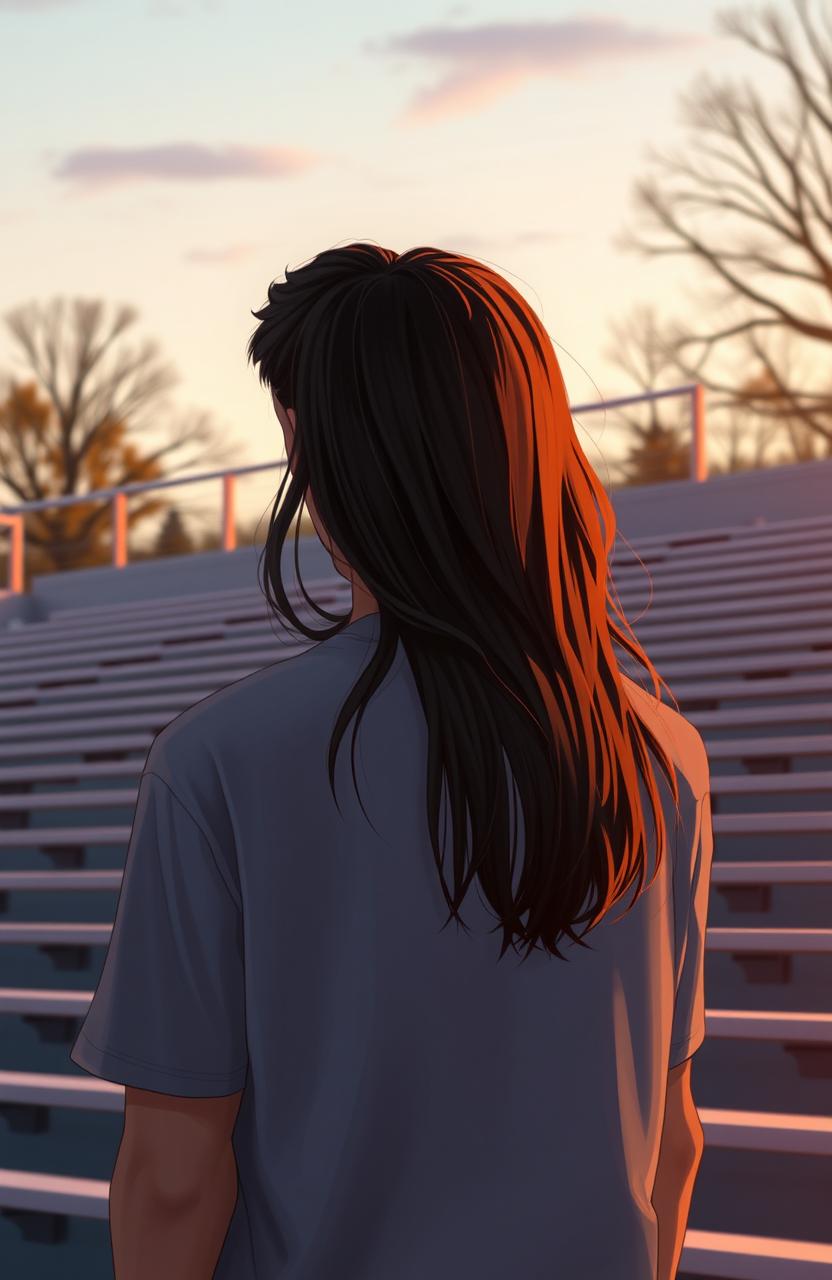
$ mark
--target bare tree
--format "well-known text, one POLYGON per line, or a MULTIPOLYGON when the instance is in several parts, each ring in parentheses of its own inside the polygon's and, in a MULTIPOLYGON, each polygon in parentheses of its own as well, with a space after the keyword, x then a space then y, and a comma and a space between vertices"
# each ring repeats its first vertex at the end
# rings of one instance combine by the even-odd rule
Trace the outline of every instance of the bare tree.
MULTIPOLYGON (((18 502, 82 493, 177 473, 195 467, 221 466, 235 456, 232 443, 222 447, 207 414, 198 411, 162 425, 163 394, 180 380, 171 368, 160 363, 155 342, 133 347, 118 342, 138 317, 135 308, 120 305, 111 321, 106 321, 102 301, 75 299, 66 324, 64 299, 56 299, 42 308, 33 303, 6 313, 5 321, 36 381, 23 384, 9 380, 5 404, 0 402, 0 481, 18 502), (159 448, 146 447, 150 433, 165 437, 159 448), (186 460, 177 456, 190 445, 193 451, 186 460)), ((66 508, 56 508, 27 516, 27 540, 54 567, 101 562, 101 544, 109 532, 110 513, 107 504, 97 502, 66 508)), ((130 527, 167 507, 165 500, 153 496, 133 500, 127 509, 130 527)))
POLYGON ((626 234, 617 244, 649 256, 683 255, 701 264, 719 291, 709 310, 720 319, 702 332, 692 333, 690 324, 678 325, 666 335, 684 381, 700 380, 717 398, 709 398, 709 408, 726 406, 753 412, 762 422, 800 424, 804 433, 800 447, 804 457, 811 439, 827 457, 832 439, 832 385, 827 376, 815 390, 791 378, 783 347, 766 347, 766 337, 798 337, 803 347, 820 345, 820 368, 828 366, 832 331, 832 27, 829 8, 821 6, 822 21, 814 25, 808 0, 792 0, 799 28, 794 32, 771 6, 749 13, 726 10, 718 16, 718 27, 780 65, 788 75, 792 110, 777 112, 753 85, 712 84, 706 75, 683 100, 684 113, 694 132, 683 160, 649 152, 663 168, 669 181, 643 180, 636 186, 637 206, 669 239, 650 244, 626 234), (714 356, 738 351, 745 363, 738 380, 708 367, 714 356), (798 44, 801 31, 808 49, 798 44))
MULTIPOLYGON (((618 409, 614 412, 632 442, 620 466, 625 485, 644 484, 673 479, 689 478, 690 470, 690 435, 680 426, 680 402, 664 399, 647 401, 642 405, 618 409)), ((613 342, 603 354, 626 373, 640 390, 660 390, 673 383, 667 372, 675 370, 677 363, 673 352, 665 345, 655 307, 639 306, 634 309, 630 318, 621 324, 612 323, 613 342)), ((689 401, 683 400, 681 406, 687 412, 689 401)))
MULTIPOLYGON (((784 398, 777 400, 778 383, 771 374, 775 364, 790 385, 799 385, 806 375, 798 369, 795 355, 800 341, 788 332, 780 335, 777 357, 772 357, 755 337, 751 355, 759 360, 757 372, 747 373, 747 366, 737 377, 731 396, 708 396, 708 473, 720 474, 791 461, 809 461, 824 455, 824 445, 784 398), (718 461, 713 445, 717 439, 727 445, 724 461, 718 461), (780 409, 777 416, 758 414, 757 407, 763 399, 767 408, 780 409), (771 454, 777 444, 782 446, 778 454, 771 454)), ((620 467, 624 484, 641 484, 688 477, 690 465, 690 402, 685 398, 647 401, 640 405, 614 410, 632 443, 620 467)), ((677 356, 675 345, 654 306, 637 306, 623 322, 610 324, 614 339, 603 354, 627 375, 638 390, 660 390, 689 381, 677 356)), ((827 455, 832 457, 832 439, 825 442, 827 455)))

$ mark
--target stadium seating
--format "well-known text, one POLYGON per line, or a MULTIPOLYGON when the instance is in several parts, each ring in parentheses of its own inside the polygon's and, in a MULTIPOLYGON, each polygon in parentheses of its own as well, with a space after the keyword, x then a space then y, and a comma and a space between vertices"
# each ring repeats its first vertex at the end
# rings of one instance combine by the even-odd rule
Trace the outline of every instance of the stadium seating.
MULTIPOLYGON (((706 1042, 694 1061, 694 1082, 706 1143, 679 1275, 737 1280, 791 1280, 832 1275, 828 1209, 832 1147, 832 1014, 828 1000, 832 967, 832 517, 642 538, 632 544, 639 558, 617 551, 612 573, 621 604, 638 637, 709 748, 715 850, 706 956, 706 1042)), ((280 635, 256 583, 248 587, 149 601, 57 609, 41 622, 13 622, 0 631, 0 971, 0 1131, 0 1258, 9 1259, 8 1276, 107 1275, 108 1181, 89 1172, 112 1161, 120 1124, 108 1114, 122 1111, 124 1089, 76 1069, 67 1056, 91 997, 110 934, 140 772, 155 733, 182 710, 222 686, 302 648, 280 635)), ((306 586, 334 612, 349 610, 348 587, 336 576, 306 586)), ((644 674, 623 654, 621 667, 644 684, 644 674)))

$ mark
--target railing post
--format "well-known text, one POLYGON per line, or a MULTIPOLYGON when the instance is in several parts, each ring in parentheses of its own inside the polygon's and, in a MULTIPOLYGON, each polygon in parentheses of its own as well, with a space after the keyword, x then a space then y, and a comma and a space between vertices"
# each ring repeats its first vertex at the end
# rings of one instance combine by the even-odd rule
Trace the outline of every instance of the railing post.
POLYGON ((705 482, 708 473, 705 428, 704 386, 700 382, 693 387, 691 396, 692 418, 691 464, 691 479, 698 482, 705 482))
POLYGON ((11 529, 10 564, 10 593, 19 594, 23 592, 24 560, 24 533, 23 516, 19 514, 14 518, 11 529))
POLYGON ((9 594, 20 594, 23 590, 24 540, 24 516, 19 513, 0 513, 0 525, 7 525, 10 530, 9 573, 9 594))
POLYGON ((122 491, 117 491, 113 496, 113 514, 112 529, 113 557, 112 561, 113 567, 124 568, 127 563, 127 494, 122 491))
POLYGON ((236 475, 227 472, 223 477, 223 550, 232 552, 236 547, 235 504, 235 485, 236 475))

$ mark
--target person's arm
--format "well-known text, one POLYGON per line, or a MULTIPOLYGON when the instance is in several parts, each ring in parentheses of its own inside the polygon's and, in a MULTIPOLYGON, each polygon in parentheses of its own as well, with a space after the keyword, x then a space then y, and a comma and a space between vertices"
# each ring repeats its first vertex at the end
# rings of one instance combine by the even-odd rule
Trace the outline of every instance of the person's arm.
POLYGON ((668 1070, 664 1120, 652 1200, 658 1227, 657 1280, 674 1280, 682 1253, 695 1182, 704 1149, 704 1134, 691 1090, 691 1058, 705 1040, 704 969, 709 893, 713 848, 708 756, 700 735, 691 726, 690 775, 701 792, 697 801, 688 862, 681 858, 673 875, 675 943, 674 1004, 670 1041, 671 1062, 684 1054, 684 1059, 668 1070))
POLYGON ((126 1087, 124 1128, 110 1183, 110 1227, 116 1280, 211 1280, 237 1199, 237 1169, 232 1137, 243 1091, 224 1096, 186 1097, 126 1087))
POLYGON ((693 1190, 704 1148, 703 1131, 691 1093, 690 1080, 690 1058, 669 1072, 665 1119, 652 1199, 658 1226, 657 1280, 675 1280, 684 1243, 693 1190))
POLYGON ((692 1195, 701 1159, 701 1150, 685 1157, 660 1161, 657 1171, 652 1199, 658 1226, 657 1280, 676 1280, 677 1273, 685 1238, 692 1195))
POLYGON ((211 1167, 206 1164, 202 1179, 194 1184, 190 1195, 160 1192, 159 1178, 131 1160, 130 1150, 120 1151, 110 1183, 109 1209, 111 1240, 115 1280, 212 1280, 237 1198, 237 1168, 233 1150, 230 1146, 211 1167))

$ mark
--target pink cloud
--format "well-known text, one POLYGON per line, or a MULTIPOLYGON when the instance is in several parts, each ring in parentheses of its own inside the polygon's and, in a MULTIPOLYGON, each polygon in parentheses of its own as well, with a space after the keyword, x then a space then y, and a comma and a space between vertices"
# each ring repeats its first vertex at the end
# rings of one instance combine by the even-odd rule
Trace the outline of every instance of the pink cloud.
POLYGON ((679 50, 687 50, 712 41, 707 35, 634 27, 618 19, 598 17, 579 20, 545 21, 522 23, 488 23, 466 28, 430 27, 380 42, 365 41, 364 49, 372 54, 409 54, 449 68, 432 87, 418 91, 402 117, 402 124, 413 124, 469 112, 488 103, 534 77, 554 76, 571 77, 580 72, 641 57, 662 57, 679 50))
POLYGON ((193 143, 180 142, 146 147, 96 147, 79 149, 68 154, 52 175, 60 180, 78 183, 87 189, 152 179, 179 182, 210 181, 218 179, 270 179, 291 177, 304 172, 318 163, 318 156, 293 148, 236 146, 216 147, 193 143))

